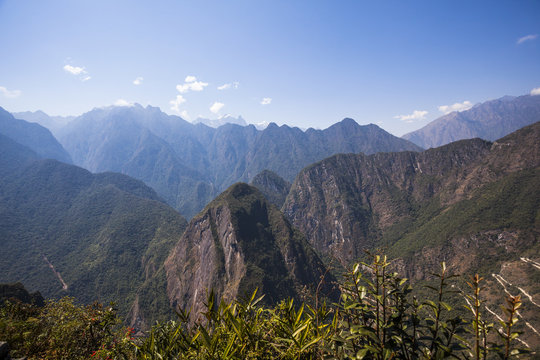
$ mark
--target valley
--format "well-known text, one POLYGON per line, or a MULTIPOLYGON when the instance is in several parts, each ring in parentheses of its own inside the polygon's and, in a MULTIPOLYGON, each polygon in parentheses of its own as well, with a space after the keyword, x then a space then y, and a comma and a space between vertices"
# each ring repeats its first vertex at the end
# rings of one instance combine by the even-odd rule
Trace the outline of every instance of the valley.
MULTIPOLYGON (((519 340, 533 349, 540 345, 540 319, 536 316, 540 295, 536 280, 540 266, 539 228, 540 190, 540 121, 493 141, 478 139, 461 140, 426 150, 393 136, 374 125, 362 126, 348 118, 324 130, 304 130, 271 124, 264 130, 227 123, 215 129, 202 124, 193 125, 152 108, 137 106, 93 110, 54 130, 62 142, 56 142, 51 133, 40 129, 31 141, 25 138, 26 129, 16 136, 6 130, 0 136, 3 157, 0 162, 0 235, 8 262, 0 262, 1 282, 22 282, 31 290, 38 290, 46 297, 75 296, 80 302, 115 301, 126 324, 148 331, 156 320, 165 321, 173 317, 175 308, 190 312, 189 323, 198 323, 209 291, 225 301, 249 297, 254 288, 265 294, 264 304, 272 306, 287 298, 310 302, 321 297, 333 302, 339 301, 339 281, 344 271, 357 261, 369 261, 365 251, 388 253, 393 269, 416 284, 429 283, 443 260, 450 271, 468 276, 477 273, 485 274, 486 310, 494 320, 502 316, 496 305, 504 302, 504 296, 522 294, 521 329, 526 332, 519 340), (49 140, 48 148, 65 149, 75 165, 45 158, 62 152, 44 153, 38 144, 49 140), (189 222, 181 214, 187 211, 189 222)), ((4 113, 5 128, 16 122, 21 129, 30 125, 4 113)), ((466 286, 462 281, 456 286, 462 293, 466 286)))

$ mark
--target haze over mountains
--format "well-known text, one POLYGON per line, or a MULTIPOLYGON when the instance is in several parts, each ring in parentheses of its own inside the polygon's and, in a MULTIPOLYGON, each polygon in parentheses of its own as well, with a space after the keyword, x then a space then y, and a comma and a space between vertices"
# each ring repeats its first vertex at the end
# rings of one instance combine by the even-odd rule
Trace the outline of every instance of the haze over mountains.
POLYGON ((71 157, 51 133, 48 129, 38 124, 16 119, 11 114, 0 107, 0 133, 23 145, 27 146, 41 156, 45 158, 55 159, 67 163, 71 163, 71 157))
MULTIPOLYGON (((228 124, 216 128, 190 123, 154 108, 137 106, 95 109, 56 129, 61 144, 43 127, 13 118, 8 112, 0 112, 0 236, 6 261, 0 261, 0 282, 22 281, 31 291, 38 290, 45 296, 73 295, 84 302, 116 300, 127 322, 146 328, 156 319, 166 319, 175 306, 196 308, 208 287, 229 298, 249 293, 255 286, 264 291, 271 304, 287 296, 299 297, 300 288, 310 289, 321 275, 362 258, 364 249, 385 249, 405 276, 417 281, 424 280, 443 260, 456 272, 492 274, 512 279, 516 291, 526 291, 533 301, 525 300, 524 312, 535 314, 533 302, 540 296, 536 270, 528 260, 540 261, 540 121, 493 142, 480 139, 462 140, 424 151, 406 140, 395 137, 374 125, 361 126, 348 118, 324 130, 305 130, 272 124, 261 131, 252 126, 228 124), (47 159, 68 155, 76 165, 47 159), (514 277, 508 268, 523 275, 514 277), (188 224, 182 215, 192 218, 188 224), (235 183, 251 181, 251 185, 235 183)), ((537 98, 527 96, 484 103, 450 118, 492 117, 506 124, 513 116, 523 122, 538 118, 537 98)), ((495 300, 499 284, 493 276, 486 282, 495 300)), ((533 316, 531 326, 540 326, 540 321, 533 316)), ((539 344, 532 336, 524 339, 539 344)))
POLYGON ((437 119, 420 129, 401 136, 426 149, 447 144, 454 141, 478 137, 486 140, 493 141, 527 125, 540 121, 540 96, 523 95, 518 97, 508 96, 478 104, 469 110, 458 112, 452 112, 437 119))
POLYGON ((305 132, 299 129, 271 124, 264 130, 257 130, 253 125, 245 126, 226 124, 215 129, 202 124, 192 124, 176 116, 170 116, 155 108, 137 105, 129 107, 114 107, 95 109, 78 117, 57 132, 59 140, 71 155, 75 164, 94 172, 107 171, 121 172, 141 180, 156 190, 168 203, 189 218, 193 216, 222 191, 234 182, 251 180, 256 174, 265 169, 271 170, 290 182, 304 166, 336 153, 349 152, 373 153, 383 151, 422 150, 418 146, 389 134, 375 125, 360 126, 351 119, 346 119, 324 130, 309 129, 305 132))

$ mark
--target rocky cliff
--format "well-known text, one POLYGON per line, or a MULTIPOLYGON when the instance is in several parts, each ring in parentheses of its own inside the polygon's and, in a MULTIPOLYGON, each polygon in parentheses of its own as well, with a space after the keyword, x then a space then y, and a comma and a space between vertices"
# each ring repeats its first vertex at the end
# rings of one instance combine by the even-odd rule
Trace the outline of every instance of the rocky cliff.
POLYGON ((232 186, 212 202, 198 215, 191 220, 184 234, 174 247, 164 265, 166 276, 168 297, 172 306, 191 310, 193 316, 197 318, 210 288, 219 297, 223 296, 226 300, 248 296, 257 288, 265 297, 266 303, 273 303, 288 297, 299 297, 301 290, 305 287, 308 293, 314 293, 321 278, 326 275, 326 284, 323 288, 320 295, 332 293, 331 287, 333 278, 328 274, 324 265, 299 232, 293 228, 281 213, 263 197, 257 189, 246 184, 238 183, 232 186))
MULTIPOLYGON (((538 167, 540 160, 539 142, 540 136, 540 122, 492 143, 478 139, 460 141, 420 153, 413 152, 377 154, 368 156, 360 154, 336 155, 304 169, 297 177, 283 207, 284 213, 291 219, 292 223, 305 233, 310 243, 322 254, 349 262, 361 256, 363 248, 372 248, 378 246, 391 246, 408 233, 414 233, 439 217, 461 201, 465 201, 487 184, 500 180, 510 174, 538 167)), ((536 181, 534 176, 527 181, 536 181)))
POLYGON ((540 266, 540 123, 535 123, 492 143, 479 139, 463 140, 419 153, 402 153, 366 155, 339 155, 326 159, 303 170, 296 179, 283 207, 291 222, 305 233, 308 240, 328 262, 334 259, 347 264, 363 258, 363 249, 383 251, 393 259, 395 270, 415 282, 430 281, 430 274, 437 272, 444 260, 451 272, 465 275, 454 290, 466 290, 466 281, 476 272, 485 277, 484 300, 483 309, 489 322, 496 322, 503 316, 499 306, 507 295, 521 295, 523 300, 523 319, 518 328, 526 333, 520 338, 535 350, 540 348, 540 320, 536 315, 540 306, 540 287, 538 283, 540 266))

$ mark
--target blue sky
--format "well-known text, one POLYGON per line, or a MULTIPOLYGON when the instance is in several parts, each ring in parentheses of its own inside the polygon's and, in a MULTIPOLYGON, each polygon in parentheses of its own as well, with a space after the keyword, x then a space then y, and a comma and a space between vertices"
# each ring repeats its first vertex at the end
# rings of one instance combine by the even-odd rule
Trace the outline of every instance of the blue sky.
POLYGON ((396 136, 417 129, 452 109, 464 109, 475 103, 508 95, 524 95, 540 87, 540 0, 489 1, 334 1, 253 0, 191 1, 51 0, 0 0, 0 105, 9 111, 42 110, 52 115, 77 115, 99 106, 136 102, 160 107, 163 111, 193 119, 199 116, 214 118, 224 114, 241 115, 250 123, 272 122, 302 127, 325 128, 347 116, 362 124, 375 123, 396 136))

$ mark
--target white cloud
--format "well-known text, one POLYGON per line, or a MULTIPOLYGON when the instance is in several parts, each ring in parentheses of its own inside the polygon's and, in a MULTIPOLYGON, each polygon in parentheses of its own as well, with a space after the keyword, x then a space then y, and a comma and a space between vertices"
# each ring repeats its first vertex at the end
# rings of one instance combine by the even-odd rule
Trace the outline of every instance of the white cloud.
POLYGON ((181 93, 186 93, 189 91, 200 91, 204 90, 205 87, 209 84, 201 81, 197 81, 196 77, 194 76, 187 76, 185 79, 185 83, 183 84, 177 84, 176 89, 181 93))
POLYGON ((0 86, 0 94, 7 98, 15 98, 21 95, 22 92, 19 90, 8 90, 6 87, 0 86))
POLYGON ((410 123, 414 122, 416 120, 421 120, 425 118, 425 117, 428 113, 428 111, 426 111, 414 110, 412 114, 406 115, 398 115, 393 117, 407 122, 410 123))
POLYGON ((187 101, 186 100, 182 95, 177 95, 175 99, 170 101, 171 107, 169 108, 177 113, 181 113, 180 112, 179 106, 187 101))
POLYGON ((217 102, 213 102, 215 103, 210 107, 210 111, 213 113, 217 114, 225 105, 224 103, 217 102))
POLYGON ((267 105, 271 103, 272 102, 272 98, 266 97, 262 99, 260 103, 262 105, 267 105))
POLYGON ((233 88, 234 89, 238 89, 239 85, 239 82, 235 82, 231 83, 227 83, 222 85, 216 88, 219 90, 225 90, 233 88))
POLYGON ((133 103, 131 103, 124 99, 119 99, 115 101, 114 105, 117 106, 133 106, 133 103))
POLYGON ((133 82, 134 85, 140 85, 144 79, 142 78, 144 77, 137 77, 133 82))
POLYGON ((65 65, 63 68, 65 71, 74 75, 78 75, 85 74, 87 73, 84 67, 80 67, 68 65, 65 65))
POLYGON ((524 36, 518 39, 517 42, 518 45, 523 43, 527 41, 531 41, 536 39, 538 36, 538 34, 530 34, 525 36, 524 36))
POLYGON ((540 95, 540 87, 539 87, 532 89, 530 93, 531 96, 540 95))
POLYGON ((87 81, 91 79, 91 77, 85 69, 84 67, 73 66, 68 64, 63 67, 63 68, 66 72, 79 77, 79 79, 83 82, 87 81))
POLYGON ((470 109, 473 105, 470 101, 465 101, 461 103, 455 103, 451 105, 442 105, 438 107, 438 110, 443 113, 447 114, 454 111, 458 111, 458 112, 470 109))
POLYGON ((191 119, 191 118, 186 110, 182 110, 184 111, 180 112, 180 116, 185 120, 186 120, 190 121, 191 119))

